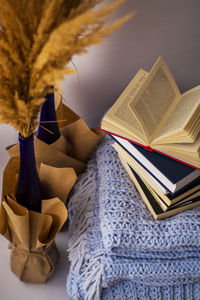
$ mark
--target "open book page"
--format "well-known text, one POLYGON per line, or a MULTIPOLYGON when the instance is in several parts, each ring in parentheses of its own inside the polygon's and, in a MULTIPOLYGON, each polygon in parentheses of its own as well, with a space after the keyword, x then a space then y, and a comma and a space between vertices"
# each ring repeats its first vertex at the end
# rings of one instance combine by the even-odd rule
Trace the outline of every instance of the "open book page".
MULTIPOLYGON (((134 96, 140 88, 144 82, 147 76, 147 72, 141 69, 140 69, 134 77, 120 96, 104 117, 101 125, 102 129, 108 130, 107 126, 110 122, 111 131, 114 131, 114 125, 120 130, 128 134, 127 138, 132 138, 130 137, 134 132, 138 136, 140 141, 145 141, 145 135, 143 130, 140 124, 137 119, 132 113, 128 105, 130 101, 134 96), (112 128, 113 125, 113 130, 112 128)), ((120 133, 115 130, 116 135, 120 133)))
POLYGON ((184 93, 181 97, 181 99, 176 106, 175 109, 163 127, 160 131, 157 138, 153 141, 152 145, 162 143, 181 143, 194 142, 198 134, 199 130, 199 124, 200 102, 200 86, 198 86, 184 93), (185 131, 183 135, 178 139, 175 134, 185 131), (194 121, 194 125, 190 124, 192 119, 194 121))
POLYGON ((171 144, 168 146, 167 144, 159 145, 155 145, 153 148, 158 150, 162 152, 184 161, 187 163, 192 165, 198 168, 200 168, 200 134, 199 134, 194 143, 190 143, 178 144, 177 143, 171 144))
POLYGON ((169 116, 173 110, 177 102, 180 97, 180 92, 173 77, 165 63, 161 57, 159 57, 149 74, 144 84, 135 97, 130 101, 129 106, 134 114, 137 118, 141 124, 144 130, 147 137, 149 144, 153 140, 156 135, 158 131, 166 121, 169 116))
POLYGON ((129 130, 127 131, 125 127, 124 129, 118 126, 114 123, 111 124, 111 123, 106 120, 104 120, 103 124, 103 128, 101 125, 101 129, 103 129, 107 131, 108 132, 126 139, 131 139, 129 140, 137 141, 139 143, 143 144, 145 143, 144 138, 139 138, 138 135, 134 135, 134 132, 129 131, 129 130))

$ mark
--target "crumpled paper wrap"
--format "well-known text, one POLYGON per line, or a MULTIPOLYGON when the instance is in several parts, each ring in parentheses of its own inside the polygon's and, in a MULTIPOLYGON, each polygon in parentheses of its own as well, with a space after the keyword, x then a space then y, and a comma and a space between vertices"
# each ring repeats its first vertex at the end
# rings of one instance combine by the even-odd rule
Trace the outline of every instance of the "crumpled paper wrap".
POLYGON ((10 242, 11 254, 11 259, 10 263, 12 272, 19 277, 23 282, 43 283, 53 274, 59 255, 54 240, 56 235, 60 230, 67 218, 67 210, 64 203, 58 198, 54 198, 42 201, 42 208, 41 213, 31 211, 17 203, 14 195, 5 196, 5 199, 2 203, 0 215, 0 233, 10 242))
MULTIPOLYGON (((77 176, 83 171, 86 166, 86 160, 93 149, 101 139, 103 135, 100 131, 88 128, 87 124, 71 110, 60 102, 57 106, 57 120, 64 120, 58 123, 60 127, 61 135, 59 139, 53 144, 49 145, 39 139, 34 138, 34 147, 36 163, 42 188, 42 198, 46 199, 55 197, 59 197, 65 203, 69 194, 77 179, 77 176)), ((4 171, 3 177, 2 200, 3 201, 5 195, 13 193, 14 195, 17 179, 17 175, 19 171, 19 144, 8 146, 6 151, 10 154, 10 159, 4 171)))

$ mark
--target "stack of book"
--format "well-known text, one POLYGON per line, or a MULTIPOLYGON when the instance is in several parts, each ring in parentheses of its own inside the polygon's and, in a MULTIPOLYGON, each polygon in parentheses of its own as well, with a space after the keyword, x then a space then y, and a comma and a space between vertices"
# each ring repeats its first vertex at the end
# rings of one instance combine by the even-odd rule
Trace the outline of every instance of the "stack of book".
POLYGON ((103 118, 100 129, 112 135, 114 141, 113 146, 116 150, 122 163, 138 190, 147 207, 151 213, 154 219, 162 219, 173 215, 188 209, 192 209, 200 204, 200 85, 182 94, 180 92, 173 77, 163 59, 160 56, 149 73, 143 70, 139 70, 135 77, 131 81, 127 87, 103 118))

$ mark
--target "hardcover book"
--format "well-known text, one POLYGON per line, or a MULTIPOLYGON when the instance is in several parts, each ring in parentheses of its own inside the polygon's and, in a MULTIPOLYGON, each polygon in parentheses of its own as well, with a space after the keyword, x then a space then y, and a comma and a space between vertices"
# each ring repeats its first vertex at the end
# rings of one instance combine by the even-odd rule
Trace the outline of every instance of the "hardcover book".
MULTIPOLYGON (((184 189, 195 181, 198 181, 200 184, 200 170, 191 167, 155 152, 151 152, 145 149, 144 147, 131 143, 128 141, 118 137, 113 136, 115 141, 114 146, 117 151, 121 153, 132 166, 144 174, 146 172, 142 170, 146 170, 148 177, 148 173, 167 190, 174 194, 184 189)), ((151 177, 149 181, 152 181, 151 177)))
POLYGON ((172 206, 168 208, 165 208, 160 204, 156 200, 154 196, 147 187, 143 181, 137 173, 130 166, 119 153, 119 158, 122 164, 126 170, 138 191, 147 208, 151 214, 154 219, 154 220, 158 220, 173 216, 186 210, 192 209, 200 205, 200 199, 199 194, 194 198, 182 203, 172 206))

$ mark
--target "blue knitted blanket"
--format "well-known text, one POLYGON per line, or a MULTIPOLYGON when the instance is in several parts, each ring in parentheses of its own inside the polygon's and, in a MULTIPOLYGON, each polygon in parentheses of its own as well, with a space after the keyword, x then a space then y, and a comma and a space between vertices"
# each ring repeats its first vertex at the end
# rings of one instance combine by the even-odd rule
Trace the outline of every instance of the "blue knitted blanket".
POLYGON ((85 173, 79 178, 69 203, 70 232, 69 245, 69 257, 71 264, 69 275, 67 281, 67 287, 70 297, 75 300, 82 299, 107 299, 172 300, 200 300, 200 208, 194 209, 161 221, 154 221, 142 201, 136 189, 121 165, 113 148, 111 138, 106 136, 92 155, 85 173))

